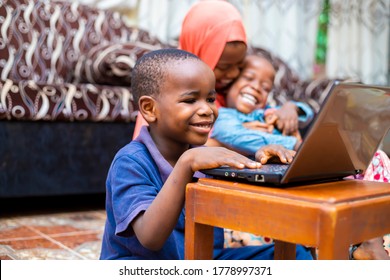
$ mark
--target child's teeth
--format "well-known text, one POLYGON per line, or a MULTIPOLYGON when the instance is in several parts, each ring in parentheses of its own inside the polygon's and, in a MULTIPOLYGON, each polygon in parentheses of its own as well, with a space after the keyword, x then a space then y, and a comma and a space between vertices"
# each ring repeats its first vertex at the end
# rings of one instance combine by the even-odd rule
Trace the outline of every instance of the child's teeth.
POLYGON ((243 99, 244 99, 248 102, 254 105, 258 102, 257 101, 256 98, 249 94, 243 93, 243 99))

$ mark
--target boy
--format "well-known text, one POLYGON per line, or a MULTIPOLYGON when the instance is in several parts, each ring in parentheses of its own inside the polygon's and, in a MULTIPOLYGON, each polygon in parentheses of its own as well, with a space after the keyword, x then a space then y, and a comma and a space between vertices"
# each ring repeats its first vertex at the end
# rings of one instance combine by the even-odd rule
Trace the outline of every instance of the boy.
MULTIPOLYGON (((262 165, 234 152, 220 147, 198 147, 204 144, 217 116, 215 84, 215 78, 212 70, 196 56, 185 51, 174 49, 167 49, 150 52, 137 61, 132 73, 131 89, 138 102, 140 112, 149 125, 142 128, 139 136, 119 151, 115 157, 108 173, 106 206, 107 218, 102 246, 101 259, 184 259, 184 212, 185 188, 188 183, 203 175, 197 171, 203 169, 226 165, 242 168, 258 168, 262 165)), ((223 230, 216 227, 214 238, 214 259, 273 259, 273 245, 244 247, 237 249, 223 249, 223 230)), ((280 160, 286 162, 292 160, 292 152, 280 147, 267 147, 258 152, 259 159, 279 154, 280 160)), ((301 246, 297 246, 297 259, 311 259, 311 255, 301 246)))
POLYGON ((301 114, 296 113, 296 118, 285 120, 280 116, 281 112, 274 108, 270 108, 267 104, 268 95, 273 87, 275 73, 275 69, 271 63, 267 58, 256 55, 248 55, 246 59, 246 64, 239 77, 228 91, 226 101, 227 108, 219 108, 219 116, 214 126, 211 137, 217 140, 224 145, 239 151, 253 156, 259 148, 265 145, 272 144, 282 145, 286 148, 292 150, 297 150, 302 140, 298 130, 298 121, 306 122, 312 119, 313 113, 311 109, 305 104, 298 102, 290 102, 291 110, 301 112, 301 114), (289 135, 282 134, 281 130, 286 131, 287 126, 289 135))

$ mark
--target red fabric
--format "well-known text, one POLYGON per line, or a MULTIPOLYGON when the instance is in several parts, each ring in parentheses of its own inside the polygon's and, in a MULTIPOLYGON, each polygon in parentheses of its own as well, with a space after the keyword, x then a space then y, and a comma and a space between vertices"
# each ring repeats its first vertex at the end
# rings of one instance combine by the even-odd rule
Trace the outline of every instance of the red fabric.
POLYGON ((388 156, 382 151, 378 150, 375 154, 369 166, 366 171, 363 179, 366 180, 371 181, 390 182, 390 160, 388 156))
POLYGON ((179 48, 190 52, 200 57, 204 62, 208 64, 211 69, 214 69, 217 64, 227 42, 240 41, 247 42, 246 35, 241 16, 235 7, 230 3, 223 1, 201 1, 192 6, 183 21, 181 34, 179 40, 179 48))

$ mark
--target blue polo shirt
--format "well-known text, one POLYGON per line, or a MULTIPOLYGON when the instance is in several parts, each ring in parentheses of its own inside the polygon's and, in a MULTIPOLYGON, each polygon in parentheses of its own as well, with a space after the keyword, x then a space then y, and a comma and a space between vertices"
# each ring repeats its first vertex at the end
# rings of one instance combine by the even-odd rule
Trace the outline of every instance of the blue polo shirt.
MULTIPOLYGON (((106 183, 106 206, 107 218, 102 242, 101 259, 184 259, 184 236, 185 212, 183 208, 175 228, 160 251, 152 251, 145 248, 141 245, 134 233, 130 225, 134 218, 139 214, 147 209, 162 188, 164 183, 174 168, 165 160, 155 145, 150 135, 146 126, 141 129, 140 135, 134 140, 118 151, 110 167, 106 183)), ((215 228, 214 243, 214 248, 218 250, 223 248, 223 230, 220 228, 215 228)), ((204 177, 203 173, 197 172, 193 176, 197 178, 204 177)))

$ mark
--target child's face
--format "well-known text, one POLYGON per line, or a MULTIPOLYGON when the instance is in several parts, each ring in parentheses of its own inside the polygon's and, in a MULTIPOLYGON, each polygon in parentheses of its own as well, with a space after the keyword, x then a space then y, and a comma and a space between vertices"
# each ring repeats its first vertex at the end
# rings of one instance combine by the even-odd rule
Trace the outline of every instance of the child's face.
POLYGON ((215 77, 213 72, 204 62, 190 59, 179 63, 169 69, 168 77, 162 87, 159 95, 155 98, 157 102, 156 120, 155 124, 159 138, 164 138, 170 142, 181 142, 181 144, 202 145, 207 141, 209 133, 218 115, 217 108, 214 102, 216 97, 215 86, 215 77))
POLYGON ((214 70, 216 81, 216 91, 221 90, 227 87, 238 77, 243 66, 247 48, 243 42, 230 42, 232 43, 227 43, 221 56, 214 70))
POLYGON ((269 92, 272 90, 275 73, 274 67, 272 65, 268 60, 259 56, 251 55, 246 57, 246 64, 240 75, 231 87, 227 95, 227 107, 234 108, 244 113, 249 113, 256 109, 265 108, 269 92))

